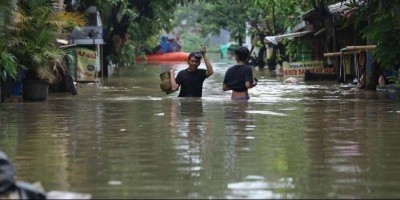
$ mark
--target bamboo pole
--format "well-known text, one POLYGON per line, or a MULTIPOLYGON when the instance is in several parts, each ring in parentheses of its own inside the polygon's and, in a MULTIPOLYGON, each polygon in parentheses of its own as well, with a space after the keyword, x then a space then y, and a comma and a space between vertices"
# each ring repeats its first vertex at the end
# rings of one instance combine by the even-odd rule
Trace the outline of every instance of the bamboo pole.
POLYGON ((359 53, 359 51, 353 51, 351 52, 340 52, 324 53, 323 55, 324 57, 328 57, 341 56, 342 54, 345 55, 351 55, 355 53, 359 53))
POLYGON ((346 50, 370 50, 376 48, 376 45, 367 45, 363 46, 346 46, 346 50))
POLYGON ((324 53, 323 56, 325 57, 341 56, 343 52, 343 55, 350 55, 354 53, 360 53, 360 51, 365 50, 370 50, 376 48, 376 45, 366 45, 362 46, 347 46, 340 51, 342 52, 338 52, 324 53))

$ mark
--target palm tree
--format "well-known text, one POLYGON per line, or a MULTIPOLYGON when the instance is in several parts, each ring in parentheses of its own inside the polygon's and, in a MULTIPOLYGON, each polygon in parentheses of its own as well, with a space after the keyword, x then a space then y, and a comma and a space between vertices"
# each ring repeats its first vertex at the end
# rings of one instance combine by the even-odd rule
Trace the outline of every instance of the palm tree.
POLYGON ((12 34, 11 38, 8 42, 11 46, 12 51, 19 59, 18 64, 23 68, 27 69, 26 78, 43 80, 51 83, 57 80, 56 75, 59 70, 63 70, 65 67, 64 60, 66 55, 66 51, 60 48, 56 41, 60 38, 65 38, 67 33, 75 26, 83 26, 85 22, 82 14, 69 12, 59 11, 52 5, 52 1, 48 0, 30 0, 21 2, 15 16, 14 27, 10 30, 12 34))
POLYGON ((7 40, 8 42, 7 36, 9 35, 6 31, 5 27, 9 26, 10 19, 9 18, 11 12, 14 4, 14 0, 2 0, 4 1, 0 1, 0 95, 1 99, 0 101, 3 101, 3 96, 1 90, 1 83, 7 79, 7 77, 16 78, 17 74, 17 60, 15 56, 9 51, 9 47, 7 45, 7 40))
POLYGON ((3 0, 5 1, 0 1, 0 80, 5 80, 8 76, 14 78, 16 77, 17 73, 17 60, 15 56, 9 51, 9 47, 7 41, 8 41, 9 31, 8 33, 5 27, 10 26, 10 19, 9 17, 12 10, 14 4, 14 0, 3 0))

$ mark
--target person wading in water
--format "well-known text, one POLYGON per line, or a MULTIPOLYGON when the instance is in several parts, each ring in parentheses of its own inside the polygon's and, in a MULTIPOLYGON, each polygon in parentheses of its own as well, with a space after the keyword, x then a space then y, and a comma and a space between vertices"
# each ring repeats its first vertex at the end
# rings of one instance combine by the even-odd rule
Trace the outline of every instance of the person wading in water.
POLYGON ((202 91, 204 80, 209 77, 214 73, 213 68, 207 56, 206 51, 206 47, 203 46, 201 52, 193 52, 189 54, 188 59, 188 68, 179 72, 175 79, 175 68, 170 70, 170 76, 171 90, 176 91, 181 87, 178 97, 202 97, 202 91), (207 69, 198 69, 201 62, 201 58, 203 58, 207 69))
POLYGON ((245 47, 238 47, 234 52, 237 64, 229 68, 226 73, 223 81, 222 90, 225 91, 232 90, 231 100, 246 100, 250 99, 248 92, 248 89, 255 87, 257 84, 257 79, 254 78, 252 68, 245 63, 249 57, 249 50, 245 47))

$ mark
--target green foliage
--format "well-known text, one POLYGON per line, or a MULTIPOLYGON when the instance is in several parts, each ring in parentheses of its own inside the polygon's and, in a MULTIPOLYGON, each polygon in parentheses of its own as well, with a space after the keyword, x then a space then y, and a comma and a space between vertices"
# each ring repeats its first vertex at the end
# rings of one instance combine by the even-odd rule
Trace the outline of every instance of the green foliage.
POLYGON ((290 57, 295 59, 299 57, 300 56, 300 52, 298 47, 301 46, 302 46, 302 40, 300 39, 296 39, 298 40, 290 40, 292 41, 284 40, 283 42, 286 48, 286 54, 290 56, 290 57))
MULTIPOLYGON (((231 37, 239 43, 245 38, 249 34, 252 38, 252 44, 258 47, 264 47, 263 37, 267 35, 273 35, 285 32, 288 27, 292 27, 301 21, 301 17, 303 13, 311 9, 312 7, 309 1, 287 0, 255 0, 251 1, 235 0, 229 0, 227 1, 207 1, 206 3, 189 5, 186 9, 178 9, 177 16, 178 22, 174 25, 179 25, 179 24, 185 16, 186 18, 185 22, 195 27, 201 27, 202 36, 204 37, 215 34, 219 34, 220 28, 224 28, 231 31, 231 37), (246 23, 250 23, 250 28, 249 33, 246 33, 246 23), (191 13, 190 17, 186 17, 187 13, 191 13)), ((298 50, 294 43, 292 50, 294 54, 298 50)), ((293 41, 287 41, 286 45, 289 44, 293 41)), ((185 41, 185 46, 188 44, 185 41)))
POLYGON ((248 14, 249 7, 252 7, 252 2, 247 0, 229 0, 225 1, 210 1, 199 6, 199 16, 198 21, 202 28, 203 37, 210 34, 219 34, 220 28, 223 28, 231 31, 231 37, 238 40, 244 39, 246 32, 246 22, 250 21, 248 14))
MULTIPOLYGON (((394 63, 398 63, 400 60, 400 51, 397 50, 400 45, 400 1, 392 0, 372 0, 360 3, 355 0, 351 0, 348 5, 351 9, 356 10, 349 19, 348 23, 352 23, 356 26, 368 22, 368 26, 365 26, 361 31, 362 36, 368 40, 370 44, 376 44, 377 46, 373 51, 374 56, 380 64, 382 68, 390 70, 394 67, 394 63)), ((391 78, 396 81, 397 85, 400 82, 396 76, 391 78)))
MULTIPOLYGON (((132 62, 136 56, 145 54, 145 52, 150 52, 157 46, 159 38, 163 30, 168 31, 172 30, 172 21, 175 8, 181 3, 187 3, 187 1, 169 0, 135 0, 97 0, 98 7, 102 16, 103 25, 106 30, 105 42, 108 44, 112 44, 115 37, 120 37, 122 40, 122 52, 115 52, 111 56, 115 59, 124 62, 132 62)), ((86 2, 89 0, 85 0, 82 2, 86 2)))
MULTIPOLYGON (((123 38, 125 34, 129 34, 128 40, 123 40, 123 48, 122 52, 114 54, 127 62, 137 55, 141 55, 152 50, 158 44, 158 38, 163 31, 169 32, 175 27, 182 27, 184 33, 188 33, 199 32, 203 34, 200 37, 206 38, 215 34, 219 34, 221 28, 225 28, 231 32, 231 37, 239 42, 243 42, 246 35, 246 23, 250 23, 252 27, 250 33, 253 38, 258 38, 253 42, 258 46, 263 46, 262 35, 273 35, 285 32, 290 27, 292 27, 301 21, 302 14, 309 10, 314 6, 326 5, 334 0, 330 1, 326 0, 315 0, 311 1, 303 0, 230 0, 223 1, 189 0, 96 0, 97 5, 101 12, 106 33, 112 33, 106 36, 106 44, 112 43, 113 37, 117 35, 123 38), (120 23, 127 26, 126 32, 121 32, 120 28, 118 33, 112 32, 117 30, 116 23, 120 23)), ((184 36, 184 50, 197 49, 199 42, 191 36, 184 36)), ((93 0, 81 0, 87 4, 93 0)))
POLYGON ((191 35, 186 33, 182 35, 182 38, 184 42, 184 49, 182 49, 186 52, 192 52, 199 51, 202 44, 202 38, 200 36, 196 35, 191 35))
POLYGON ((14 54, 11 53, 8 49, 8 43, 10 34, 5 27, 10 25, 10 21, 9 17, 11 16, 13 6, 12 1, 8 0, 5 0, 0 2, 0 79, 1 79, 5 80, 7 76, 9 76, 16 79, 18 65, 17 67, 17 59, 14 54))
POLYGON ((380 23, 375 23, 367 27, 362 30, 363 36, 378 45, 374 51, 374 56, 378 58, 378 60, 384 68, 388 69, 392 67, 394 62, 399 60, 400 53, 397 50, 400 45, 400 32, 395 28, 393 19, 388 19, 378 22, 380 23))
MULTIPOLYGON (((140 1, 128 0, 96 0, 97 6, 101 12, 106 33, 111 33, 105 37, 107 45, 113 42, 114 34, 123 38, 125 34, 129 34, 129 40, 123 40, 123 48, 122 52, 113 54, 126 62, 133 59, 134 56, 143 54, 151 50, 157 45, 158 41, 156 38, 160 36, 163 31, 169 32, 175 27, 183 27, 182 33, 202 33, 200 37, 205 38, 215 34, 219 34, 221 28, 225 28, 231 32, 231 37, 239 42, 243 42, 246 35, 246 22, 253 22, 258 25, 263 23, 267 25, 267 29, 251 30, 252 35, 280 32, 285 30, 285 26, 293 25, 297 23, 300 15, 308 4, 304 1, 292 0, 255 0, 251 1, 245 0, 210 1, 202 0, 144 0, 140 1), (116 25, 118 23, 127 27, 126 32, 122 32, 116 25), (114 33, 117 29, 119 33, 114 33)), ((197 49, 200 42, 190 36, 185 36, 184 50, 187 51, 197 49)), ((89 4, 91 0, 82 0, 83 3, 89 4)), ((263 45, 262 41, 257 41, 258 45, 263 45)))
POLYGON ((296 25, 301 19, 302 14, 311 9, 310 1, 304 0, 298 1, 300 0, 253 0, 258 7, 260 11, 260 8, 263 12, 261 17, 261 21, 265 21, 269 24, 269 28, 268 33, 273 34, 284 31, 286 27, 292 27, 296 25))
POLYGON ((399 60, 400 56, 400 51, 395 50, 400 46, 400 1, 388 0, 373 0, 360 4, 357 1, 353 0, 348 4, 352 9, 358 10, 351 16, 350 21, 356 25, 369 20, 369 25, 362 29, 361 33, 370 43, 378 45, 373 52, 375 56, 381 64, 381 66, 387 69, 391 68, 395 62, 399 60))
POLYGON ((6 50, 2 49, 0 53, 0 78, 3 80, 5 80, 7 76, 10 76, 12 78, 16 78, 17 74, 17 67, 18 69, 17 61, 16 57, 12 54, 6 50))
POLYGON ((9 30, 9 40, 6 42, 10 52, 18 58, 18 64, 19 66, 35 73, 37 78, 45 81, 52 82, 56 80, 56 72, 62 69, 64 60, 66 53, 64 50, 60 49, 56 42, 56 39, 61 38, 65 31, 70 30, 70 26, 75 25, 84 25, 83 17, 78 14, 59 12, 46 0, 31 0, 23 3, 15 14, 15 20, 9 30))
POLYGON ((196 26, 197 20, 199 17, 199 9, 201 9, 201 4, 191 4, 193 5, 179 6, 177 7, 174 14, 174 18, 172 22, 172 26, 175 27, 182 27, 183 31, 184 32, 188 32, 190 28, 191 27, 196 26))

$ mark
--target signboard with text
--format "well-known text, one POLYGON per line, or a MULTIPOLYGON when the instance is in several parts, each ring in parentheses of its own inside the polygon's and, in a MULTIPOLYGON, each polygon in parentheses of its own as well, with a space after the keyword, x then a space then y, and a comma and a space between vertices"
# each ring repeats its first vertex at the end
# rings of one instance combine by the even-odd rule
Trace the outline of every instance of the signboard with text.
POLYGON ((287 63, 283 64, 282 75, 285 76, 304 76, 305 73, 308 69, 311 73, 328 74, 334 74, 334 69, 332 68, 324 68, 323 66, 323 62, 321 61, 308 61, 304 62, 295 62, 287 63))
POLYGON ((77 62, 77 68, 76 72, 77 77, 77 81, 93 81, 95 80, 96 70, 96 58, 97 54, 96 51, 84 48, 76 48, 77 62))

